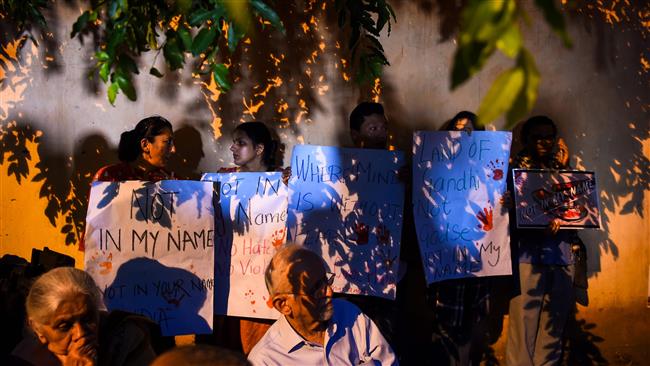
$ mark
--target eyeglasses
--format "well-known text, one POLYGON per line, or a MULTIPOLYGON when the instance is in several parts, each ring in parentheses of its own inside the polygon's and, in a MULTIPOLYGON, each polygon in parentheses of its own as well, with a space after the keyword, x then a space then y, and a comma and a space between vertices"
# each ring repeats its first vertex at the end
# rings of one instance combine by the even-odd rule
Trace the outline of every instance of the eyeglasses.
POLYGON ((531 141, 537 142, 538 141, 554 141, 556 137, 555 135, 532 135, 531 137, 531 141))
POLYGON ((327 296, 327 289, 332 287, 335 278, 335 274, 331 272, 326 272, 324 277, 317 282, 312 289, 309 289, 303 292, 293 293, 278 293, 274 295, 287 295, 304 296, 309 297, 315 299, 319 299, 323 298, 327 296))
POLYGON ((327 289, 332 286, 335 279, 335 274, 331 272, 326 272, 325 275, 316 285, 311 291, 307 291, 312 295, 307 295, 312 297, 316 299, 325 297, 327 294, 327 289))

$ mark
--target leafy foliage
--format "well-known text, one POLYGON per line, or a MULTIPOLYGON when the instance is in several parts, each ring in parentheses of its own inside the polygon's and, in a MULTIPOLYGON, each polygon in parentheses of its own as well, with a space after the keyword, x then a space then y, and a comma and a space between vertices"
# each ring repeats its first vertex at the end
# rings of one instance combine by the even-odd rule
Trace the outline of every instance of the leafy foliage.
POLYGON ((33 27, 40 28, 46 28, 46 20, 42 13, 48 6, 48 0, 0 0, 0 20, 12 22, 18 33, 26 32, 31 40, 36 44, 37 44, 35 37, 31 34, 31 30, 33 27))
MULTIPOLYGON (((71 36, 83 38, 84 33, 91 30, 97 31, 101 39, 95 53, 97 72, 102 81, 108 84, 108 99, 113 104, 118 93, 122 92, 129 100, 136 100, 137 94, 132 81, 132 75, 140 73, 136 60, 142 54, 151 51, 157 52, 156 58, 161 52, 170 70, 183 69, 188 61, 198 57, 198 62, 193 64, 195 74, 210 74, 224 92, 232 88, 226 59, 236 50, 241 40, 252 31, 253 16, 260 20, 262 26, 269 24, 276 29, 284 32, 283 24, 275 11, 262 0, 229 1, 225 0, 185 0, 172 2, 163 0, 92 0, 88 10, 84 11, 73 25, 71 36)), ((148 69, 151 75, 161 78, 164 74, 153 65, 148 69)))
MULTIPOLYGON (((462 15, 458 46, 454 59, 451 82, 452 90, 469 79, 482 68, 487 60, 498 50, 508 57, 515 60, 515 65, 498 76, 483 99, 478 111, 479 123, 483 124, 491 122, 505 113, 508 126, 512 126, 531 111, 536 99, 540 76, 533 58, 523 45, 519 26, 520 20, 527 20, 526 15, 517 0, 486 1, 480 0, 471 0, 464 9, 462 15)), ((556 7, 553 0, 535 0, 535 5, 543 12, 545 20, 563 41, 566 47, 571 47, 571 42, 567 33, 563 17, 556 7)))
MULTIPOLYGON (((268 26, 283 32, 285 27, 273 7, 263 0, 130 0, 91 0, 89 8, 80 15, 73 26, 71 36, 81 38, 92 29, 100 38, 95 54, 97 75, 108 85, 107 96, 112 105, 120 92, 133 101, 138 97, 131 77, 140 71, 136 61, 141 54, 152 51, 162 54, 170 70, 183 69, 188 61, 199 59, 192 66, 197 74, 209 74, 224 92, 233 88, 229 70, 230 59, 241 40, 251 33, 254 25, 268 26)), ((462 13, 458 47, 454 59, 451 78, 451 89, 456 88, 474 75, 497 50, 514 60, 514 65, 496 79, 479 107, 479 122, 488 123, 505 113, 508 125, 513 125, 531 110, 536 99, 540 76, 533 58, 523 45, 519 24, 528 18, 518 0, 469 0, 462 13)), ((389 64, 379 37, 384 28, 390 36, 392 22, 396 21, 395 13, 387 0, 335 0, 339 26, 350 34, 347 40, 356 81, 362 83, 381 77, 383 67, 389 64)), ((48 0, 0 0, 0 15, 9 16, 22 29, 28 29, 33 25, 44 27, 46 22, 40 10, 47 8, 48 0)), ((535 5, 540 9, 546 22, 567 47, 571 46, 564 19, 553 0, 534 0, 535 5)), ((151 64, 148 73, 161 78, 164 73, 151 64)))
POLYGON ((395 14, 390 4, 385 0, 336 0, 339 27, 344 28, 349 24, 350 35, 348 42, 348 47, 351 52, 351 57, 356 73, 356 80, 361 83, 371 81, 381 76, 383 66, 390 65, 384 53, 384 49, 379 40, 380 34, 387 25, 389 36, 391 31, 391 20, 396 21, 395 14))

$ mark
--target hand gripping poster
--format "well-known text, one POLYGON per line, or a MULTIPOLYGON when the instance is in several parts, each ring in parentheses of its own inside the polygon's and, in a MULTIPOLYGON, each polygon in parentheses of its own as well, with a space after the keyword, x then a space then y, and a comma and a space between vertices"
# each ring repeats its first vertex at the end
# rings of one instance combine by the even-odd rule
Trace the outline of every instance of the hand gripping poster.
POLYGON ((416 228, 427 283, 457 278, 502 275, 511 274, 510 248, 508 226, 509 216, 506 208, 502 206, 502 198, 507 188, 506 181, 511 140, 511 132, 496 132, 476 131, 470 134, 455 131, 445 132, 420 131, 414 133, 413 158, 413 205, 416 228))
POLYGON ((212 183, 206 182, 169 180, 155 183, 140 181, 110 182, 93 182, 91 190, 86 224, 85 245, 85 269, 93 277, 103 294, 104 302, 109 310, 123 310, 145 315, 160 324, 163 335, 175 335, 211 332, 213 319, 214 225, 213 203, 215 194, 212 183))
POLYGON ((599 200, 595 173, 590 171, 562 170, 558 171, 535 169, 513 169, 514 195, 516 211, 517 228, 531 228, 546 229, 551 220, 560 220, 560 227, 576 229, 600 227, 600 219, 599 200))
POLYGON ((217 208, 215 224, 215 313, 220 314, 256 318, 277 319, 279 314, 273 307, 268 305, 268 294, 264 278, 266 267, 277 250, 286 243, 287 229, 287 187, 282 181, 282 173, 271 172, 267 173, 206 173, 201 179, 218 182, 220 198, 217 208))
POLYGON ((290 191, 289 204, 289 234, 293 241, 304 246, 322 256, 335 276, 333 287, 334 292, 375 296, 394 299, 396 292, 396 279, 398 271, 404 195, 404 186, 397 173, 404 165, 403 153, 385 150, 341 148, 326 146, 299 145, 294 147, 291 162, 292 175, 289 184, 290 191))

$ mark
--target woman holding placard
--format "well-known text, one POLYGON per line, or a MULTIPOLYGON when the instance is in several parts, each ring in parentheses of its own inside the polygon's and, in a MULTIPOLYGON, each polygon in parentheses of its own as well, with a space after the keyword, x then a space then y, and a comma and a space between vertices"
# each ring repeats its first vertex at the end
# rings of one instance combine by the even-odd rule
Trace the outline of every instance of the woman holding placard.
MULTIPOLYGON (((511 238, 514 262, 516 266, 513 270, 516 289, 516 295, 510 300, 509 311, 509 325, 506 352, 507 365, 521 365, 558 364, 562 361, 562 336, 571 310, 575 305, 573 282, 575 271, 575 258, 572 248, 578 239, 574 230, 560 230, 560 221, 554 218, 545 230, 523 229, 511 229, 511 238)), ((569 168, 569 150, 563 139, 558 137, 558 131, 554 122, 546 116, 536 116, 528 119, 522 126, 521 137, 524 147, 515 157, 512 164, 512 168, 557 170, 569 168)))
MULTIPOLYGON (((437 347, 440 351, 438 357, 447 357, 442 364, 457 365, 467 365, 480 363, 483 354, 487 331, 487 319, 489 300, 489 287, 486 279, 480 277, 445 280, 429 286, 429 302, 434 305, 435 321, 434 338, 437 347)), ((444 131, 460 131, 470 134, 476 130, 485 130, 477 125, 477 117, 473 112, 463 111, 458 113, 440 129, 444 131)), ((486 219, 481 213, 478 217, 479 220, 486 219)))
POLYGON ((175 151, 172 126, 170 122, 161 116, 151 116, 142 120, 131 130, 122 133, 118 149, 118 156, 121 162, 116 164, 103 167, 94 176, 93 181, 120 181, 131 180, 158 181, 168 179, 174 179, 173 173, 168 171, 167 167, 170 157, 175 151))
MULTIPOLYGON (((223 167, 218 170, 219 173, 250 172, 270 172, 279 170, 276 161, 276 154, 278 146, 278 142, 272 138, 271 130, 262 122, 254 121, 240 124, 233 130, 231 150, 235 167, 223 167)), ((274 321, 272 320, 232 317, 216 317, 217 321, 215 325, 215 335, 219 338, 214 340, 219 345, 249 353, 266 332, 274 321), (224 339, 219 339, 224 335, 224 339)), ((286 185, 291 171, 287 168, 283 172, 283 180, 286 185)), ((198 337, 199 342, 203 337, 198 337)))

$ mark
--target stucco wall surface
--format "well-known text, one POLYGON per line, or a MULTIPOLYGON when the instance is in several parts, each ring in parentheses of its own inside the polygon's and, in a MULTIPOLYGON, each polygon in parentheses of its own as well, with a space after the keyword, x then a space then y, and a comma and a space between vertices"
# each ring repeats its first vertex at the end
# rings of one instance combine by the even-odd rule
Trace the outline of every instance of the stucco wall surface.
MULTIPOLYGON (((140 118, 157 113, 172 121, 177 131, 177 156, 174 166, 185 174, 192 175, 230 165, 230 132, 239 121, 258 119, 273 124, 286 147, 285 165, 294 144, 350 145, 345 118, 358 101, 377 97, 385 106, 391 126, 393 142, 398 149, 409 151, 412 130, 436 129, 459 110, 476 110, 495 77, 514 63, 503 55, 494 55, 479 74, 453 92, 449 91, 451 64, 455 48, 453 32, 459 11, 435 1, 394 1, 398 19, 390 36, 381 38, 391 65, 373 90, 357 87, 348 79, 331 17, 320 12, 314 20, 304 12, 296 15, 294 27, 304 22, 308 30, 289 31, 286 40, 275 34, 269 40, 253 38, 234 67, 240 68, 237 87, 226 95, 219 93, 214 84, 185 73, 169 73, 160 81, 146 72, 154 60, 149 55, 140 59, 141 74, 135 78, 139 99, 133 103, 120 95, 114 107, 106 100, 104 85, 86 78, 92 63, 89 37, 84 44, 69 38, 71 25, 80 13, 79 6, 60 3, 47 15, 53 30, 39 48, 29 42, 16 54, 14 38, 1 39, 0 70, 5 78, 0 93, 0 254, 14 254, 29 259, 31 248, 49 248, 72 256, 81 264, 82 255, 77 246, 91 174, 101 166, 116 161, 116 148, 121 132, 133 127, 140 118)), ((524 27, 525 44, 535 58, 542 77, 537 101, 532 114, 545 114, 555 120, 571 151, 574 167, 597 171, 603 217, 603 230, 585 230, 581 235, 589 250, 589 306, 578 308, 575 342, 593 363, 646 364, 649 354, 650 305, 649 282, 650 262, 650 195, 649 80, 648 43, 643 34, 622 22, 609 23, 601 17, 574 13, 566 18, 574 47, 567 50, 532 4, 525 2, 532 23, 524 27)), ((498 359, 502 356, 504 331, 495 346, 498 359)), ((496 121, 495 128, 503 128, 503 121, 496 121)))

